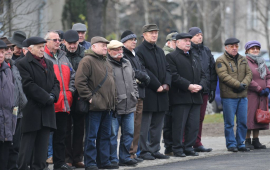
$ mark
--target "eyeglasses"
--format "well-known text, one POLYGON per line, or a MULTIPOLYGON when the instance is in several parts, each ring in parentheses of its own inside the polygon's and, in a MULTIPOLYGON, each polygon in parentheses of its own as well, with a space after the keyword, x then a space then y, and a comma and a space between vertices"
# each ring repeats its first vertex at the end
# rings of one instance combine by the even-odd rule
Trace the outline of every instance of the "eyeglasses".
POLYGON ((239 47, 238 44, 235 44, 231 45, 227 45, 231 48, 238 48, 239 47))
POLYGON ((123 50, 122 46, 121 48, 111 49, 112 50, 118 52, 123 51, 123 50))
POLYGON ((62 39, 48 39, 46 40, 51 40, 55 42, 60 41, 58 42, 62 42, 62 39))
POLYGON ((12 52, 14 49, 14 47, 12 46, 8 46, 10 47, 6 47, 5 50, 8 51, 10 49, 12 52))
POLYGON ((137 42, 137 39, 135 38, 131 38, 133 39, 129 39, 129 40, 137 42))
POLYGON ((254 46, 248 49, 254 50, 257 49, 255 50, 260 50, 260 47, 256 46, 254 46))

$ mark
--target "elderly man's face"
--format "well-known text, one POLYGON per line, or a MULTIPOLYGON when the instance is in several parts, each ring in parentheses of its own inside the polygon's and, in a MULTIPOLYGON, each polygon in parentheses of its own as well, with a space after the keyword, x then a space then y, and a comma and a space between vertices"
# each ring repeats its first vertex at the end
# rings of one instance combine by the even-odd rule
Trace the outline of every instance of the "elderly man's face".
POLYGON ((176 40, 171 40, 166 43, 168 43, 168 47, 172 48, 173 49, 177 48, 176 47, 176 40))
POLYGON ((15 45, 13 53, 18 56, 21 54, 22 50, 23 49, 18 47, 16 46, 15 45))
POLYGON ((131 51, 135 49, 137 43, 137 39, 135 38, 131 38, 133 39, 130 39, 125 42, 124 41, 124 46, 131 51))
POLYGON ((0 49, 0 63, 1 65, 4 61, 4 57, 5 49, 0 49))
POLYGON ((14 47, 12 46, 7 46, 9 47, 5 48, 5 50, 4 54, 5 60, 10 60, 12 58, 14 47))
POLYGON ((98 43, 93 44, 91 48, 94 52, 100 55, 101 55, 105 56, 107 53, 107 44, 102 42, 98 42, 98 43))
POLYGON ((76 52, 76 51, 78 47, 79 41, 75 42, 70 42, 64 41, 64 43, 67 49, 70 53, 72 53, 76 52))
POLYGON ((177 47, 185 52, 189 51, 190 49, 191 43, 191 39, 189 38, 183 38, 185 39, 180 39, 176 41, 176 45, 177 47))
POLYGON ((239 48, 238 44, 230 44, 232 45, 227 45, 226 44, 225 49, 230 55, 234 56, 233 57, 237 55, 238 51, 238 46, 239 48))
POLYGON ((52 33, 54 32, 50 33, 48 40, 47 38, 47 42, 46 44, 49 49, 49 50, 53 51, 53 52, 58 50, 60 47, 61 40, 58 33, 52 33))
POLYGON ((194 44, 201 44, 203 40, 203 34, 201 33, 197 33, 199 34, 194 35, 191 40, 194 44))
POLYGON ((108 53, 109 53, 111 57, 117 60, 120 60, 123 56, 123 48, 121 47, 117 47, 119 48, 109 49, 108 48, 108 53))
POLYGON ((86 32, 84 31, 78 31, 79 38, 79 42, 83 42, 85 39, 86 32))
POLYGON ((45 45, 43 43, 41 44, 34 45, 29 47, 29 51, 34 55, 41 58, 44 56, 44 49, 45 45))
POLYGON ((156 43, 156 42, 158 38, 158 31, 149 31, 151 32, 147 32, 143 33, 144 39, 148 42, 153 44, 156 43))

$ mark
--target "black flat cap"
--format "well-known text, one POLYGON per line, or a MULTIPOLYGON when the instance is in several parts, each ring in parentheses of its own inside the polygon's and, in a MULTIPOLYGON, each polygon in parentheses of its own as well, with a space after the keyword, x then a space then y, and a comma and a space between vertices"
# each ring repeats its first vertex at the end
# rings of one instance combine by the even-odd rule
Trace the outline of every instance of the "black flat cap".
POLYGON ((22 31, 16 31, 14 32, 12 37, 8 39, 11 43, 16 45, 17 47, 22 48, 22 43, 26 38, 26 34, 22 31))
POLYGON ((66 31, 63 35, 63 39, 68 42, 70 43, 77 42, 79 39, 78 32, 74 30, 70 30, 66 31))
POLYGON ((224 45, 226 46, 227 45, 236 44, 240 42, 238 39, 234 38, 229 38, 225 41, 224 45))
POLYGON ((4 41, 0 40, 0 49, 3 49, 7 47, 6 43, 4 41))
POLYGON ((176 40, 180 39, 189 38, 191 39, 192 37, 193 36, 188 33, 180 33, 176 36, 176 40))
POLYGON ((155 24, 146 24, 148 25, 144 25, 142 29, 143 34, 145 32, 155 31, 159 31, 159 29, 157 25, 155 24))
POLYGON ((29 46, 27 42, 28 39, 25 39, 22 43, 22 47, 29 47, 29 46))
POLYGON ((45 43, 48 42, 46 40, 40 37, 31 37, 26 40, 26 44, 29 48, 30 45, 33 45, 45 43))

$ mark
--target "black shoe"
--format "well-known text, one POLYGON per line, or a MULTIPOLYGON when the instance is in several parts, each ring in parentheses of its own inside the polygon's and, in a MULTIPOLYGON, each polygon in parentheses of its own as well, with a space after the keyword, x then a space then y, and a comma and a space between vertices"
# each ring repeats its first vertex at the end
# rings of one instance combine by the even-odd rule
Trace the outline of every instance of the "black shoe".
POLYGON ((98 170, 98 167, 96 166, 88 166, 90 167, 85 167, 85 170, 98 170))
POLYGON ((158 153, 152 153, 152 156, 158 159, 169 159, 170 157, 166 155, 160 154, 162 153, 156 152, 158 153))
POLYGON ((138 162, 134 159, 132 159, 126 162, 122 163, 119 162, 119 166, 136 166, 138 162))
POLYGON ((145 155, 141 155, 138 157, 144 160, 155 160, 155 157, 154 157, 149 154, 143 154, 145 155))
POLYGON ((250 137, 249 139, 248 137, 245 141, 245 147, 251 149, 249 150, 254 150, 254 146, 252 145, 250 137))
POLYGON ((111 164, 116 165, 118 165, 118 162, 111 162, 111 164))
POLYGON ((229 150, 228 151, 234 152, 238 152, 238 149, 235 147, 231 147, 227 149, 229 150))
POLYGON ((133 158, 139 163, 143 162, 143 159, 137 157, 133 158))
POLYGON ((99 169, 119 169, 119 165, 117 164, 113 164, 111 163, 110 165, 106 165, 106 166, 99 167, 99 169))
POLYGON ((198 152, 192 151, 186 151, 184 152, 186 156, 199 156, 198 152))
POLYGON ((261 144, 259 140, 259 138, 253 138, 252 141, 252 145, 253 145, 255 149, 266 149, 266 146, 261 144))
POLYGON ((185 153, 181 152, 178 152, 173 154, 175 155, 173 156, 178 157, 186 157, 185 153))
POLYGON ((196 152, 211 152, 212 150, 212 148, 205 148, 204 146, 200 146, 196 148, 194 148, 195 153, 196 152))
POLYGON ((74 169, 66 164, 63 164, 62 166, 58 168, 54 168, 54 170, 72 170, 74 169))
POLYGON ((250 151, 250 148, 242 147, 237 149, 239 150, 237 151, 246 152, 250 151))
POLYGON ((165 150, 164 154, 168 156, 173 156, 173 152, 171 148, 169 147, 167 148, 165 148, 165 150))

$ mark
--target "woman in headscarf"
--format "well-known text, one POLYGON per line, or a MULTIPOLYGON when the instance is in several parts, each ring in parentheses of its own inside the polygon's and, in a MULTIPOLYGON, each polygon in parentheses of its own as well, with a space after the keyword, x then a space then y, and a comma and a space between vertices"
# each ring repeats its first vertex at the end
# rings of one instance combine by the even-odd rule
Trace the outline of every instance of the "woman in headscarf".
POLYGON ((266 146, 261 144, 259 140, 259 130, 265 130, 269 129, 269 124, 261 124, 257 123, 256 118, 256 110, 259 108, 263 110, 267 110, 268 104, 268 97, 270 90, 269 91, 270 85, 270 72, 265 64, 264 59, 260 55, 261 44, 257 41, 250 41, 245 44, 246 56, 248 60, 248 63, 252 72, 253 76, 252 80, 248 88, 248 108, 247 127, 248 129, 246 137, 245 145, 251 149, 266 149, 266 146), (251 136, 251 132, 253 132, 253 137, 252 142, 250 136, 251 136))

